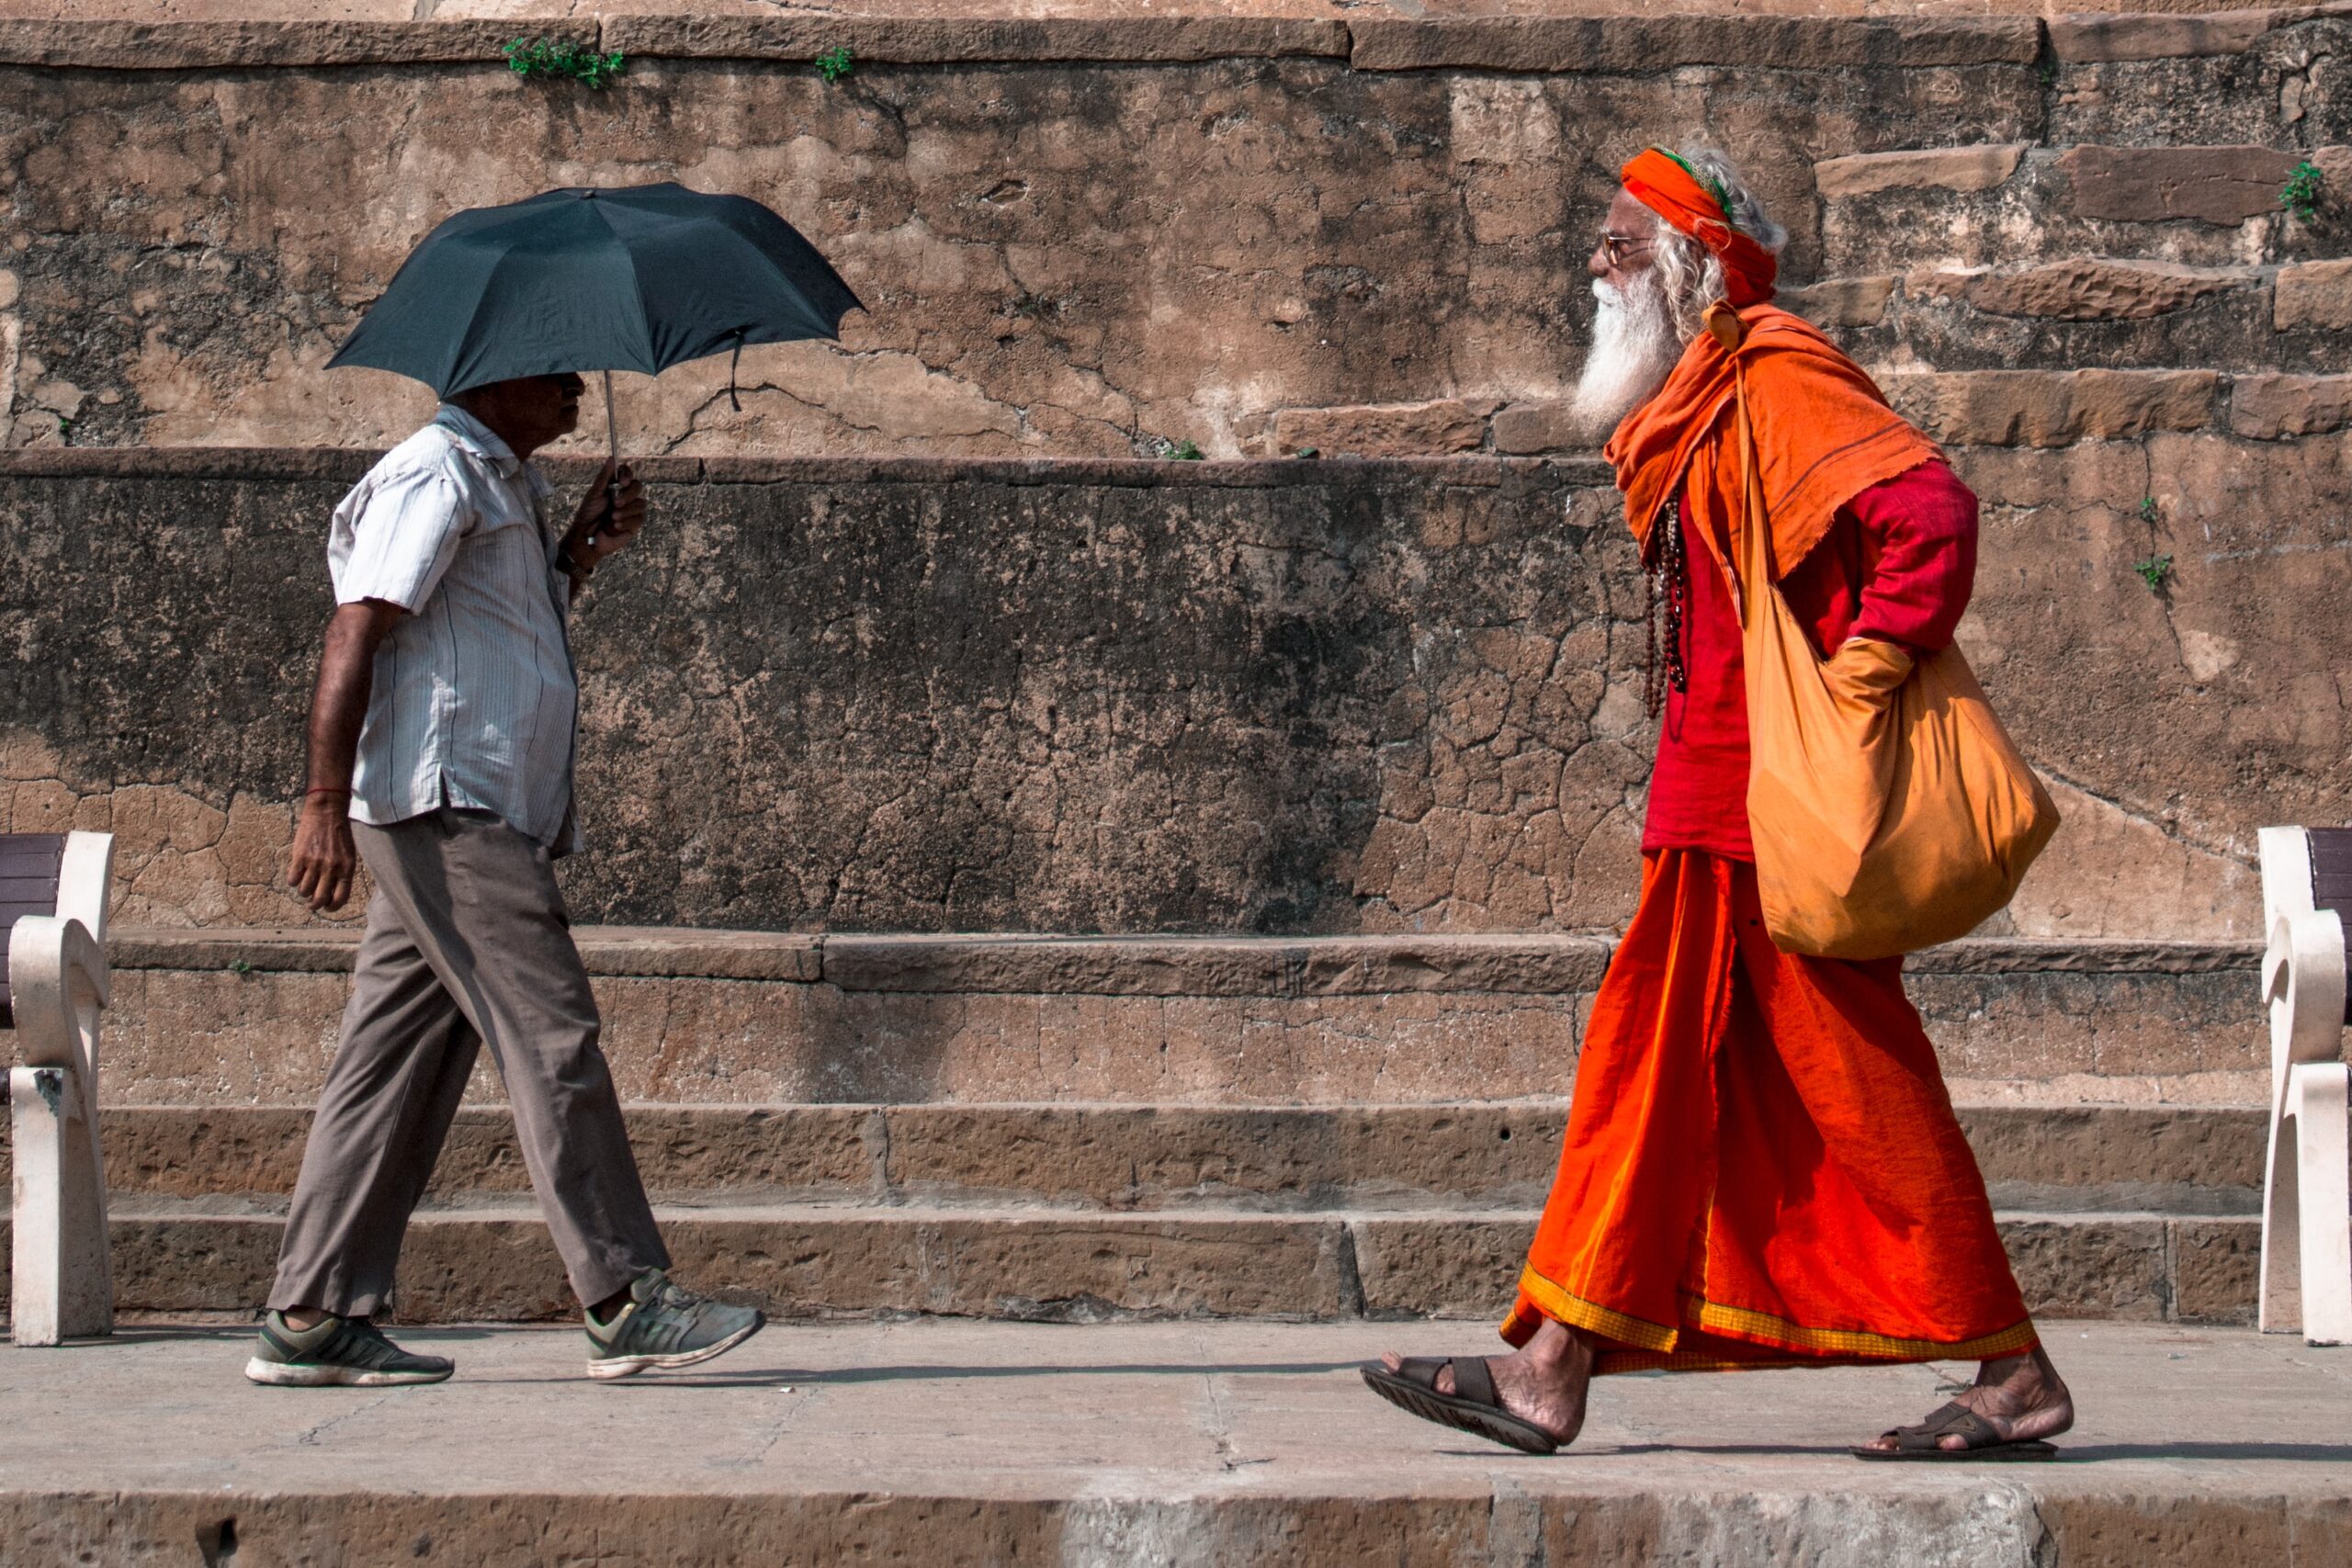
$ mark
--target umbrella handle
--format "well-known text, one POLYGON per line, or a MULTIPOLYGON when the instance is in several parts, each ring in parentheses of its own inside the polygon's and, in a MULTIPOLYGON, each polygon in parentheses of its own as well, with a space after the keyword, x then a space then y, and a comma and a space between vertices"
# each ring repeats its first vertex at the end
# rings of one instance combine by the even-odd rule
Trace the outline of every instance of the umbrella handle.
MULTIPOLYGON (((617 432, 615 417, 611 371, 607 369, 601 373, 606 416, 608 445, 608 459, 612 467, 613 478, 608 480, 606 489, 607 516, 616 514, 618 492, 617 476, 619 465, 617 451, 617 432)), ((592 547, 601 530, 601 525, 592 529, 586 542, 592 547)))

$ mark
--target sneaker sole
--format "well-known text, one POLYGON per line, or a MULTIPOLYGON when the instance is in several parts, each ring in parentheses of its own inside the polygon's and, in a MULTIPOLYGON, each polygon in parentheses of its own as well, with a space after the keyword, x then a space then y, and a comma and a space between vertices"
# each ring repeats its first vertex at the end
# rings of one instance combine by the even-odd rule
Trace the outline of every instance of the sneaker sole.
POLYGON ((740 1346, 762 1329, 766 1322, 762 1316, 739 1332, 711 1345, 694 1350, 662 1356, 630 1356, 592 1359, 587 1365, 587 1374, 594 1379, 607 1381, 628 1377, 648 1370, 663 1371, 683 1369, 710 1360, 740 1346))
POLYGON ((249 1380, 260 1385, 288 1387, 372 1387, 430 1384, 448 1380, 454 1371, 396 1372, 318 1364, 283 1363, 254 1357, 244 1370, 249 1380))

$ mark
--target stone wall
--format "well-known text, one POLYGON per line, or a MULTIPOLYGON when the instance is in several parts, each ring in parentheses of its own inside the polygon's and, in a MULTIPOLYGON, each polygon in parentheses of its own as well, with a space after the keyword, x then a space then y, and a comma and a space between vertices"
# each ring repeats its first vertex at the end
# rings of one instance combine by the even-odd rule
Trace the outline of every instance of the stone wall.
POLYGON ((571 874, 583 918, 838 929, 1566 930, 1609 926, 1625 910, 1648 737, 1637 704, 1639 590, 1592 447, 1564 403, 1590 316, 1581 259, 1622 156, 1701 129, 1739 153, 1792 231, 1788 299, 1848 342, 1985 497, 1985 563, 1963 642, 2070 820, 2011 916, 2020 934, 2224 938, 2253 932, 2252 829, 2268 821, 2345 819, 2346 671, 2327 633, 2347 590, 2346 433, 2352 428, 2352 98, 2341 6, 2199 15, 1494 17, 1301 1, 1196 16, 935 16, 617 15, 528 24, 628 52, 630 74, 606 92, 514 81, 492 58, 534 6, 443 0, 439 20, 269 21, 270 8, 120 3, 124 21, 24 17, 31 0, 0 0, 0 343, 2 585, 0 797, 9 824, 111 823, 134 871, 126 919, 218 925, 300 919, 273 881, 299 766, 295 731, 323 597, 318 538, 338 487, 428 407, 395 378, 319 367, 418 236, 451 209, 567 183, 677 178, 766 198, 817 235, 871 307, 830 344, 749 351, 738 413, 718 361, 622 388, 629 449, 662 455, 655 536, 586 612, 587 806, 602 851, 571 874), (1312 464, 1105 465, 1192 441, 1215 459, 1320 454, 1312 464), (2308 157, 2324 192, 2308 218, 2283 210, 2278 188, 2308 157), (862 62, 831 85, 808 62, 839 43, 862 62), (267 449, 85 457, 76 446, 267 449), (908 468, 777 458, 930 458, 908 468))
MULTIPOLYGON (((1476 457, 1218 464, 668 459, 651 468, 656 524, 582 604, 576 643, 584 676, 583 816, 599 849, 567 873, 582 919, 812 930, 1549 931, 1609 928, 1629 908, 1650 732, 1640 707, 1643 589, 1605 473, 1597 464, 1476 457)), ((2026 935, 2244 938, 2256 926, 2248 854, 2256 826, 2347 816, 2339 674, 2304 637, 2352 592, 2352 480, 2337 434, 2265 446, 2205 432, 2052 451, 1960 449, 1987 509, 1978 596, 1962 635, 1997 705, 2060 795, 2069 823, 2002 927, 2026 935), (2160 594, 2131 570, 2156 547, 2178 562, 2160 594), (2157 518, 2141 515, 2153 464, 2170 478, 2157 518)), ((326 597, 321 522, 367 454, 23 451, 0 457, 1 828, 107 827, 122 837, 126 921, 258 925, 302 918, 276 883, 300 776, 299 729, 326 597)))
POLYGON ((872 309, 848 322, 843 344, 750 350, 741 412, 724 396, 723 361, 626 384, 622 424, 633 450, 691 453, 1126 456, 1191 440, 1211 456, 1575 450, 1598 444, 1562 410, 1590 315, 1582 261, 1622 157, 1645 141, 1705 131, 1738 153, 1789 228, 1792 299, 1845 333, 1874 370, 1917 378, 1911 396, 1951 440, 2065 444, 2234 418, 2232 387, 2139 374, 2195 369, 2256 378, 2253 425, 2341 428, 2349 399, 2338 381, 2281 389, 2267 378, 2347 370, 2344 197, 2352 184, 2352 98, 2339 71, 2352 19, 2326 7, 2194 17, 1450 18, 1275 6, 1260 15, 1045 20, 635 16, 558 27, 629 53, 630 73, 606 91, 517 82, 493 58, 520 22, 167 24, 0 20, 0 173, 13 251, 0 282, 13 443, 370 446, 397 438, 424 411, 418 390, 382 374, 318 368, 418 237, 448 211, 563 184, 673 179, 762 197, 817 235, 872 309), (2332 193, 2310 222, 2282 211, 2278 190, 2308 153, 2332 193), (2093 391, 1981 378, 2089 367, 2132 373, 2093 391), (830 44, 854 46, 864 64, 831 85, 808 62, 830 44))

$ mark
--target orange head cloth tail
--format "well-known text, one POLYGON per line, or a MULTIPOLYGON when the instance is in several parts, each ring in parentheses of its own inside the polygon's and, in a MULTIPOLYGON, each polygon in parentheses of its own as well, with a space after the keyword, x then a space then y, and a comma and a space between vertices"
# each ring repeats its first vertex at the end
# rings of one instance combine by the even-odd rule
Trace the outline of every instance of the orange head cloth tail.
POLYGON ((1733 307, 1742 308, 1769 299, 1775 291, 1778 258, 1762 245, 1731 225, 1723 197, 1704 186, 1688 163, 1674 154, 1652 146, 1635 156, 1620 170, 1623 188, 1682 233, 1706 246, 1718 258, 1724 271, 1728 299, 1733 307))

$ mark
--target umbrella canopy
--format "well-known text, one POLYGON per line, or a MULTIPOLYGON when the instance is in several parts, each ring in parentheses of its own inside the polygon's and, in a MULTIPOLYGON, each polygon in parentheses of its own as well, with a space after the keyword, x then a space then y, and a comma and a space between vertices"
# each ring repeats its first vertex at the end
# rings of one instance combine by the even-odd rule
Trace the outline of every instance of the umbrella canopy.
POLYGON ((626 189, 565 188, 507 206, 464 210, 438 225, 413 253, 329 365, 385 368, 424 382, 444 396, 504 379, 569 371, 628 369, 652 375, 682 362, 752 344, 834 338, 842 315, 862 303, 815 248, 777 214, 748 197, 698 193, 667 182, 626 189))

